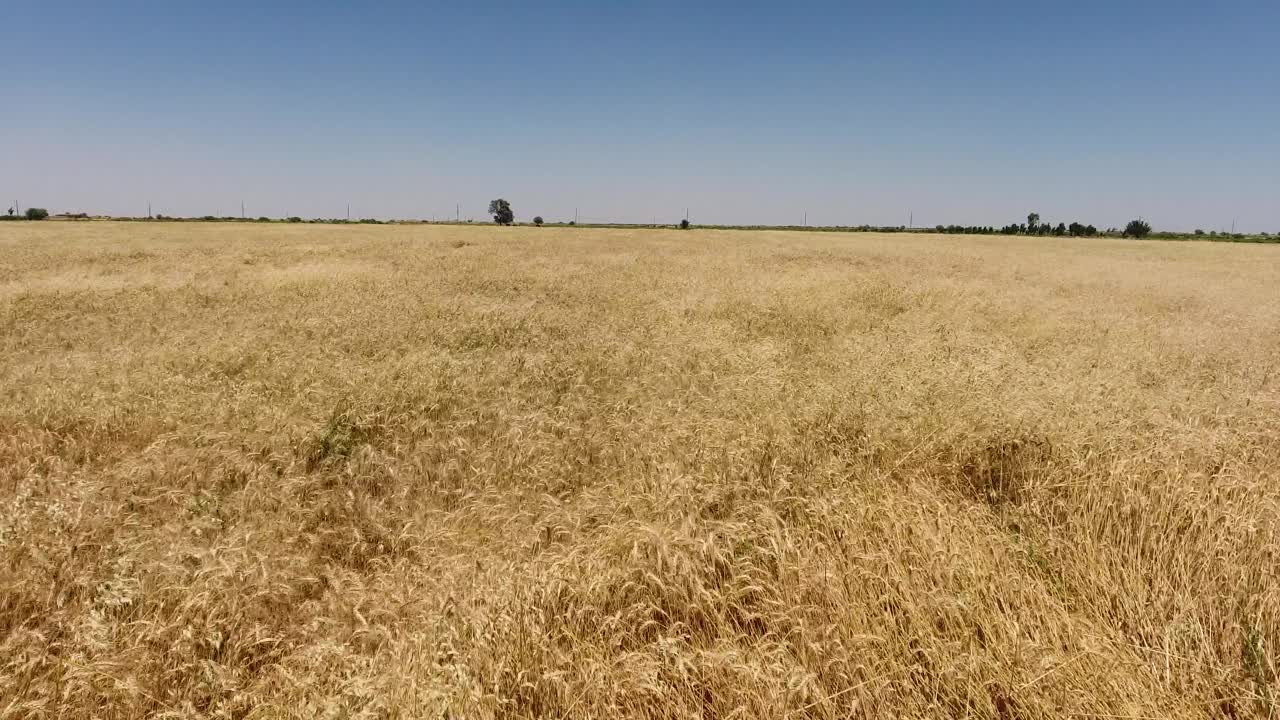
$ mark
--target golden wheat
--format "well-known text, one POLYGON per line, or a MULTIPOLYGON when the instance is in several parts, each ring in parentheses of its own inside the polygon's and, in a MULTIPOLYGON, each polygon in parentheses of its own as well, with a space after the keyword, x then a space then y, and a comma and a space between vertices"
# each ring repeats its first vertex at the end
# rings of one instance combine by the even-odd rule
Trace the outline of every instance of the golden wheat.
POLYGON ((469 227, 44 222, 0 224, 0 718, 256 717, 823 718, 863 717, 1116 718, 1276 717, 1280 698, 1280 253, 1269 247, 1084 240, 848 234, 469 227))

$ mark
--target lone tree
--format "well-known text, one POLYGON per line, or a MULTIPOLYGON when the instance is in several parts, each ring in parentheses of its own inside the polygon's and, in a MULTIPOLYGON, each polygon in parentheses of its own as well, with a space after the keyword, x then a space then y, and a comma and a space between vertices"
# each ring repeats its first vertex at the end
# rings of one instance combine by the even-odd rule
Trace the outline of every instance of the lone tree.
POLYGON ((49 213, 46 209, 33 207, 27 209, 25 215, 26 219, 31 220, 44 220, 49 217, 49 213))
POLYGON ((535 216, 533 219, 533 223, 537 226, 543 225, 544 219, 540 216, 535 216))
POLYGON ((1028 234, 1036 234, 1040 220, 1040 214, 1033 212, 1027 216, 1027 230, 1028 234))
POLYGON ((1122 237, 1132 236, 1138 239, 1142 239, 1151 232, 1151 225, 1144 220, 1140 219, 1136 219, 1128 223, 1123 232, 1122 237))
POLYGON ((494 218, 494 222, 503 225, 510 225, 514 220, 514 215, 509 202, 504 199, 499 198, 490 202, 488 212, 494 218))
POLYGON ((682 219, 679 226, 681 230, 686 230, 690 228, 690 224, 688 219, 682 219))

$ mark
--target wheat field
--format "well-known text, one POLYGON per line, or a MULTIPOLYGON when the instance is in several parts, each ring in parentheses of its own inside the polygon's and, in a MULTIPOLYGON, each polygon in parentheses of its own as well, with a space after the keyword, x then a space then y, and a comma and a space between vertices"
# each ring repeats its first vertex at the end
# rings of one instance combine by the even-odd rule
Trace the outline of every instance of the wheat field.
POLYGON ((0 224, 0 718, 1146 718, 1280 718, 1280 251, 1272 247, 1082 239, 573 228, 51 222, 0 224))

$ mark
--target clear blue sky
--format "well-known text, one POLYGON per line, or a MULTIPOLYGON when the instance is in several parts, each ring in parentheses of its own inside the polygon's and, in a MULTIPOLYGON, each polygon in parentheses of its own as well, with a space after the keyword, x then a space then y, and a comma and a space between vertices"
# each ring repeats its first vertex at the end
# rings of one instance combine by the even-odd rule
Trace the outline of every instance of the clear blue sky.
POLYGON ((972 2, 444 3, 40 2, 8 0, 2 6, 0 126, 0 199, 57 210, 144 214, 147 200, 168 215, 237 214, 243 198, 251 215, 343 216, 412 217, 463 215, 481 219, 490 197, 511 199, 518 218, 570 219, 576 206, 587 220, 674 221, 689 207, 696 223, 799 223, 807 210, 810 224, 905 224, 913 210, 916 224, 1013 222, 1035 209, 1047 220, 1117 225, 1140 214, 1162 228, 1195 228, 1280 232, 1280 2, 972 2))

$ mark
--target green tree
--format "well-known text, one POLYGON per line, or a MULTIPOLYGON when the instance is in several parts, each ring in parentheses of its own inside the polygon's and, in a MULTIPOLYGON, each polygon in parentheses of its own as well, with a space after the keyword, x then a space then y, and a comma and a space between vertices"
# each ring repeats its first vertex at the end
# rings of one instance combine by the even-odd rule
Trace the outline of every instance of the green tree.
POLYGON ((1122 237, 1134 236, 1134 238, 1141 239, 1151 232, 1151 225, 1144 220, 1140 219, 1136 219, 1128 223, 1123 232, 1122 237))
POLYGON ((510 225, 514 220, 514 214, 509 202, 504 199, 499 198, 491 201, 488 209, 488 213, 493 216, 494 222, 503 225, 510 225))
POLYGON ((1027 234, 1035 234, 1039 225, 1040 219, 1040 215, 1035 212, 1031 212, 1027 217, 1027 234))
POLYGON ((690 224, 688 219, 682 219, 679 226, 681 230, 686 230, 690 228, 690 224))
POLYGON ((44 220, 49 217, 49 213, 46 209, 33 207, 26 209, 25 216, 27 220, 44 220))
POLYGON ((537 226, 543 225, 544 219, 540 216, 535 216, 533 219, 533 223, 537 226))

